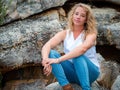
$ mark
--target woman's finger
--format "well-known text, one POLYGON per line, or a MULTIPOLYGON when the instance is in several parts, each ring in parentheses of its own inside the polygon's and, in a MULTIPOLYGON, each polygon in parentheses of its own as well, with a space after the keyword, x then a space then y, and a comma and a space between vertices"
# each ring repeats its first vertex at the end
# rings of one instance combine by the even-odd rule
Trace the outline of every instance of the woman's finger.
POLYGON ((48 76, 51 72, 52 71, 52 67, 50 65, 44 70, 44 74, 48 76))
POLYGON ((50 75, 50 74, 52 70, 52 68, 49 64, 49 70, 47 74, 47 76, 50 75))

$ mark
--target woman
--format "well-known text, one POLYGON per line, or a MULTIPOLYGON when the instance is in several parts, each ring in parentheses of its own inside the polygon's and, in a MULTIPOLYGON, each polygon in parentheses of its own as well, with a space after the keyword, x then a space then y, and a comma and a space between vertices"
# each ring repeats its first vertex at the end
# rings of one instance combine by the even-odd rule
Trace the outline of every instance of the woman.
POLYGON ((70 27, 66 30, 60 31, 45 44, 42 49, 42 58, 43 56, 42 64, 44 67, 44 73, 45 75, 49 75, 52 72, 54 76, 55 76, 59 83, 63 88, 63 90, 74 90, 71 85, 70 83, 75 83, 81 86, 82 90, 90 90, 90 87, 91 83, 95 81, 99 75, 99 64, 96 57, 96 52, 95 48, 97 33, 96 27, 96 23, 91 11, 91 8, 87 5, 83 4, 79 3, 81 4, 76 4, 71 10, 68 17, 68 27, 70 27), (56 50, 50 50, 62 42, 64 42, 64 51, 65 55, 61 56, 56 50))

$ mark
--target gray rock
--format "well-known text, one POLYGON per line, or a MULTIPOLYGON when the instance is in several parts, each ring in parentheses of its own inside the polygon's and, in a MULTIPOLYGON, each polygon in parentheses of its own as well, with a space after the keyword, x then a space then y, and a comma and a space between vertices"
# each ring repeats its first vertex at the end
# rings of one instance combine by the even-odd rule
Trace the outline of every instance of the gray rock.
POLYGON ((10 3, 10 0, 5 0, 6 7, 8 7, 7 14, 7 16, 3 24, 13 21, 17 19, 23 19, 32 15, 37 14, 41 12, 54 7, 58 7, 63 5, 67 0, 12 0, 10 3))
MULTIPOLYGON (((49 85, 44 88, 47 90, 63 90, 61 86, 60 86, 58 82, 54 82, 56 83, 49 84, 49 85)), ((91 87, 91 90, 108 90, 102 87, 96 82, 94 82, 91 87)), ((72 84, 73 88, 76 90, 82 90, 80 86, 76 84, 72 84)))
POLYGON ((120 75, 120 71, 119 73, 120 69, 120 64, 117 63, 112 61, 109 61, 105 62, 107 61, 102 61, 100 65, 100 75, 98 79, 96 80, 100 83, 99 84, 109 89, 111 88, 118 75, 120 75))
POLYGON ((119 18, 120 20, 120 15, 119 15, 120 13, 114 9, 106 8, 99 8, 101 9, 95 8, 97 9, 93 9, 94 15, 97 21, 98 27, 97 26, 98 31, 98 35, 97 42, 98 45, 116 45, 116 48, 120 49, 120 36, 119 38, 120 34, 120 28, 119 30, 120 26, 120 22, 119 18))
POLYGON ((120 75, 118 75, 111 88, 111 90, 120 90, 120 75))
POLYGON ((41 21, 40 23, 39 19, 35 20, 20 21, 11 25, 9 25, 5 27, 1 27, 0 30, 0 31, 2 30, 6 32, 1 33, 0 36, 1 37, 0 42, 1 49, 0 56, 0 66, 19 66, 23 64, 24 63, 32 63, 32 62, 36 63, 40 63, 41 60, 40 55, 40 50, 44 43, 57 32, 60 30, 61 30, 61 26, 58 21, 59 20, 45 21, 41 21), (40 43, 39 46, 39 48, 37 44, 38 39, 40 43))

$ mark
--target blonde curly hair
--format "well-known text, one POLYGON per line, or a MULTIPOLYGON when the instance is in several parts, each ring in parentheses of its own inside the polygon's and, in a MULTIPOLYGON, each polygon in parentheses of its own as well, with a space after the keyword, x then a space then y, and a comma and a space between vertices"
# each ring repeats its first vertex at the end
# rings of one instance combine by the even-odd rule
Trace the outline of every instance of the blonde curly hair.
POLYGON ((68 26, 70 31, 73 31, 73 20, 72 22, 73 15, 77 7, 82 7, 86 12, 86 20, 87 20, 85 24, 84 23, 85 29, 84 27, 85 31, 85 38, 86 36, 86 35, 90 34, 95 33, 97 34, 96 25, 96 21, 93 15, 92 9, 90 8, 91 7, 85 4, 80 3, 78 4, 77 4, 73 7, 72 8, 68 15, 68 26))

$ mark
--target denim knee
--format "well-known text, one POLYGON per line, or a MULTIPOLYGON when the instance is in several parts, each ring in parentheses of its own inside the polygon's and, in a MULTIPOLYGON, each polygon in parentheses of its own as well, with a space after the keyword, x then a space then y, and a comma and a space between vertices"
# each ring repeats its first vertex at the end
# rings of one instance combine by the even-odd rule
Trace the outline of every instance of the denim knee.
POLYGON ((50 58, 55 58, 60 57, 59 51, 58 53, 56 50, 50 50, 49 57, 50 58))
POLYGON ((74 60, 72 61, 76 62, 80 62, 84 60, 85 60, 83 55, 81 55, 72 59, 74 60))

